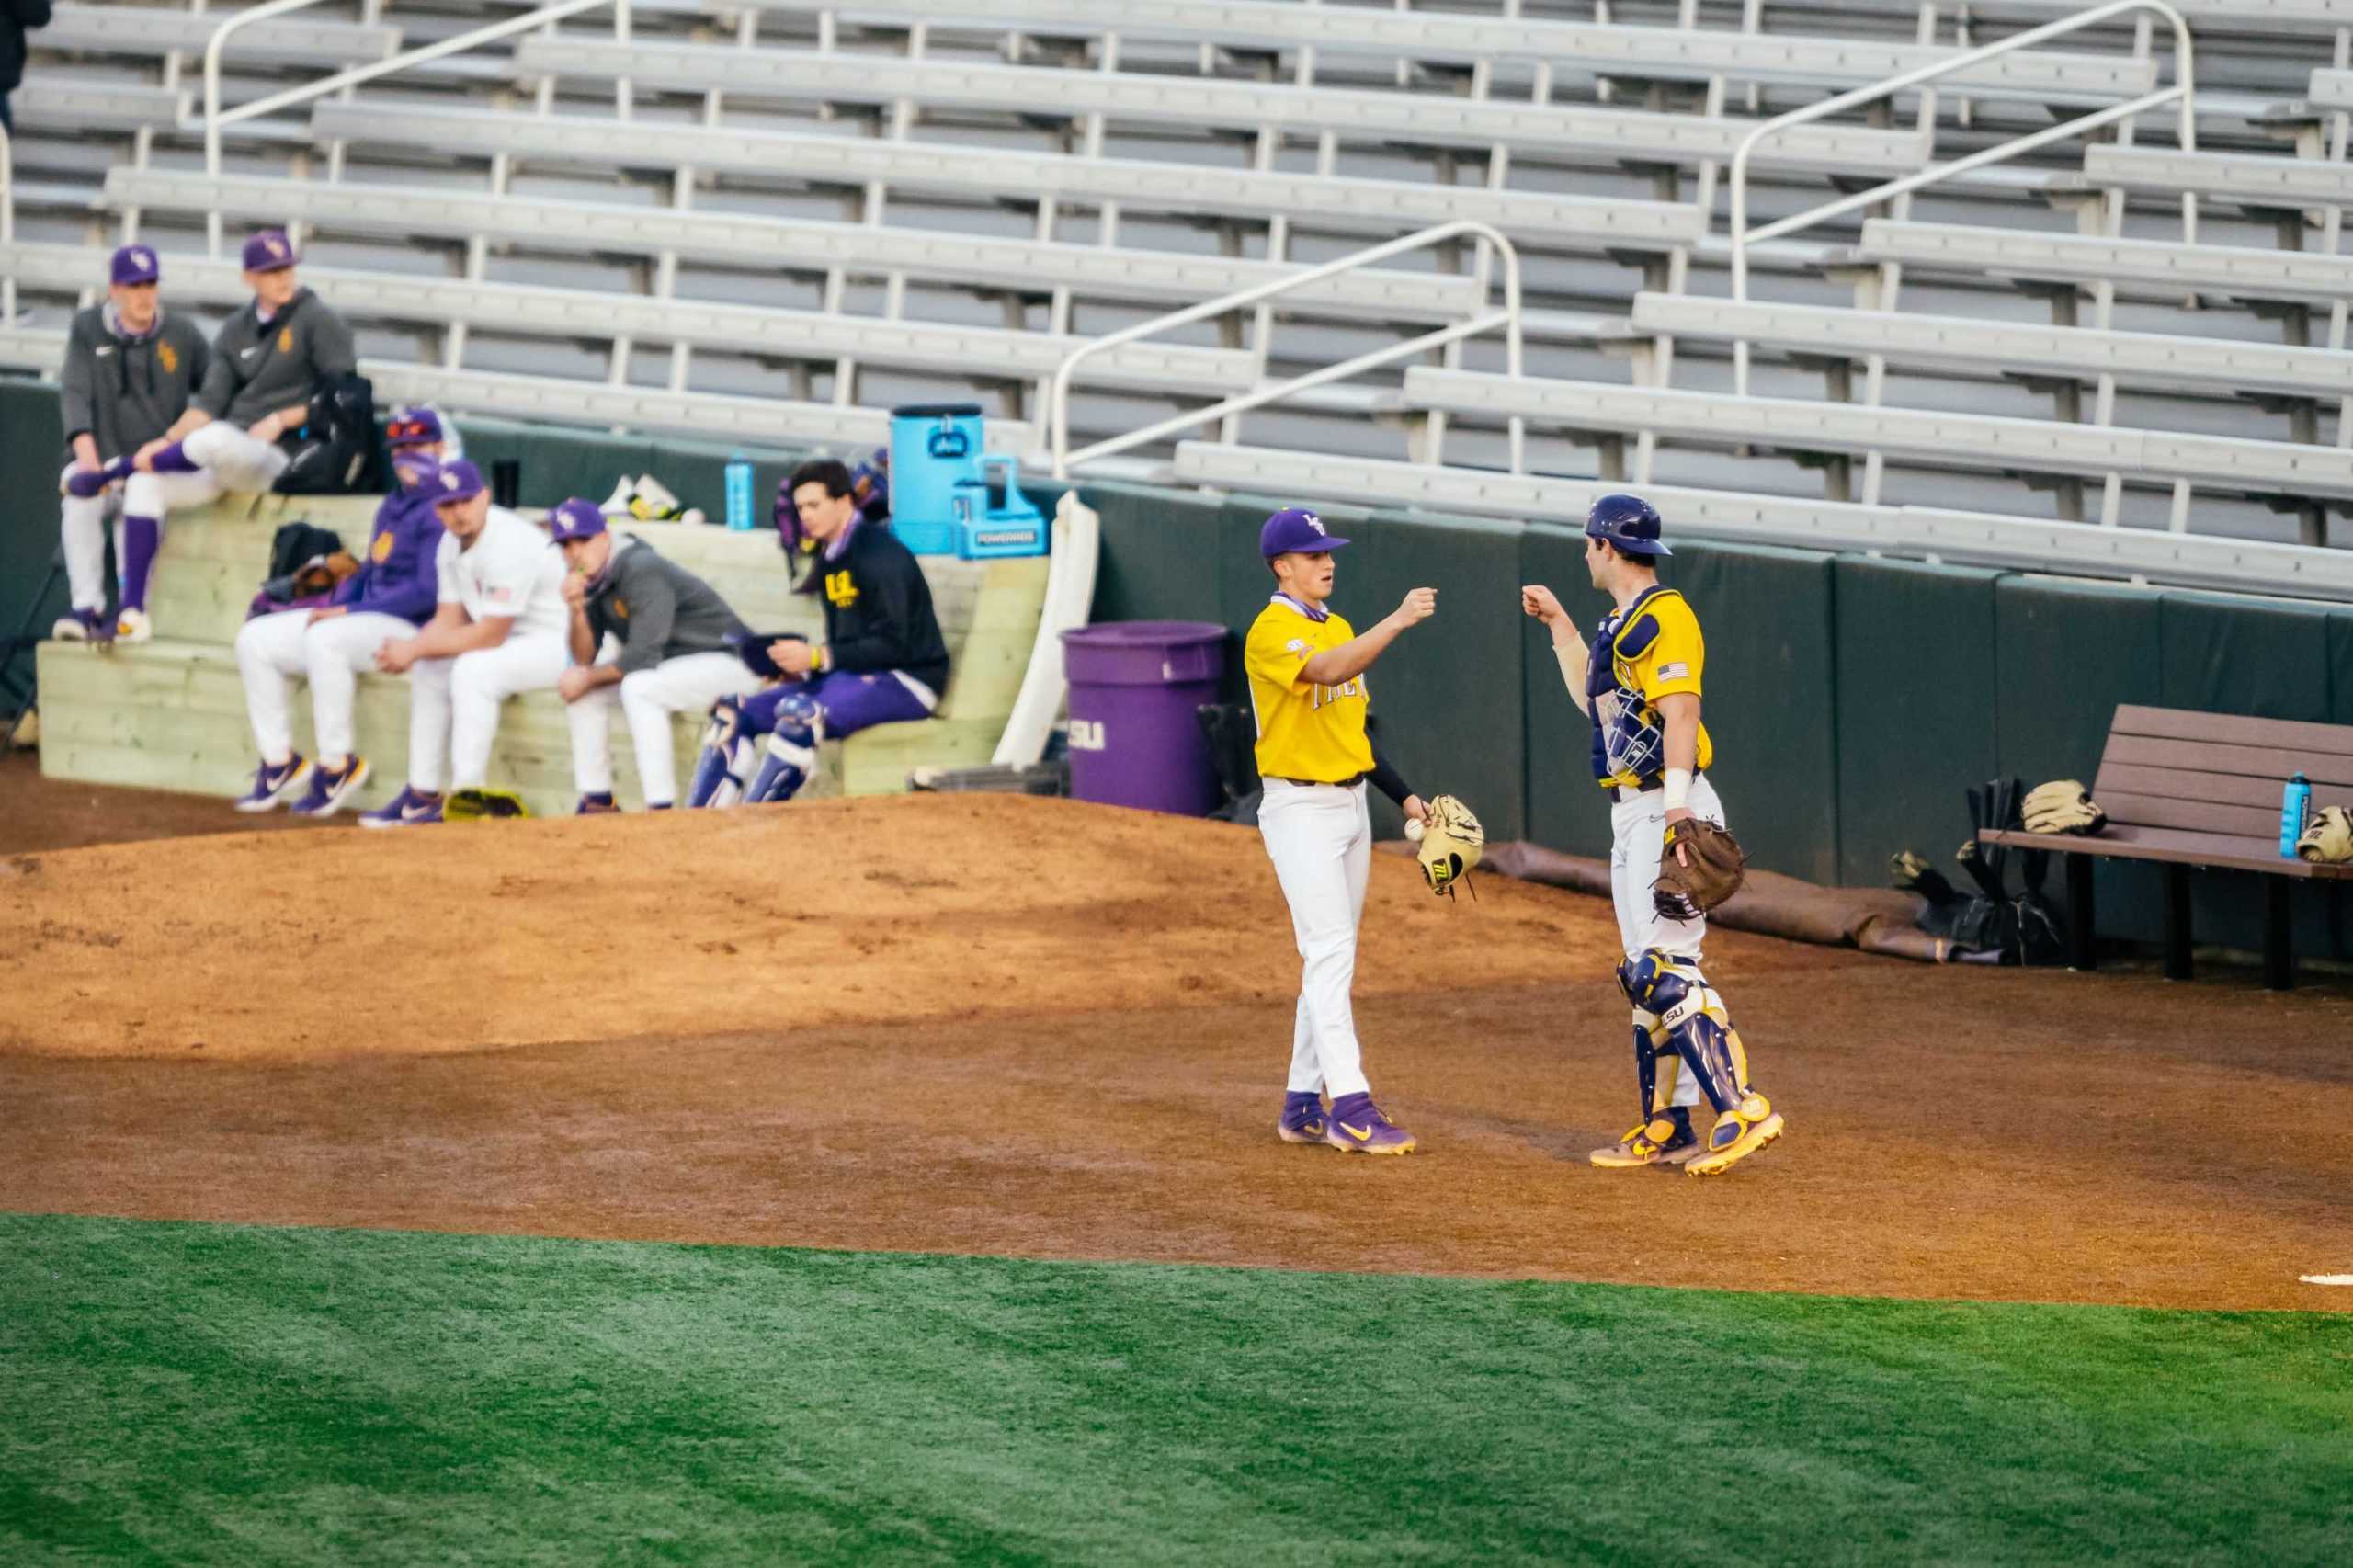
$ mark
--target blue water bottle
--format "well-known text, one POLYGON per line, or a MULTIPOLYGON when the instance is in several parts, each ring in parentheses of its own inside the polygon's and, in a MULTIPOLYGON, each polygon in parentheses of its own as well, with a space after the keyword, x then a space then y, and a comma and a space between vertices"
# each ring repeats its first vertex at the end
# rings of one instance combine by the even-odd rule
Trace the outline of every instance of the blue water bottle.
POLYGON ((739 450, 732 454, 724 469, 725 528, 731 531, 750 531, 753 527, 753 463, 739 450))
POLYGON ((2293 858, 2297 857, 2297 845, 2307 826, 2311 810, 2311 789, 2306 776, 2299 772, 2289 780, 2284 790, 2280 831, 2280 852, 2283 858, 2293 858))

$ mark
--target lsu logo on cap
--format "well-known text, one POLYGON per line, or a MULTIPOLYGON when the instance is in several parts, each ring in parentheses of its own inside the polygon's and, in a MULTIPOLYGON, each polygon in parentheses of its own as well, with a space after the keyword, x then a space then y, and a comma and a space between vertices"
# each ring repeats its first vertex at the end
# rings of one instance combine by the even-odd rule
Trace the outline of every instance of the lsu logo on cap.
POLYGON ((273 256, 282 256, 287 254, 286 247, 283 242, 274 236, 267 236, 264 241, 265 246, 273 256))
POLYGON ((1311 512, 1304 512, 1302 519, 1320 536, 1328 536, 1328 530, 1321 520, 1319 516, 1311 512))
POLYGON ((131 250, 131 259, 134 265, 142 270, 150 270, 155 267, 155 258, 153 252, 142 247, 131 250))
POLYGON ((460 482, 458 478, 454 473, 444 472, 438 476, 445 489, 453 491, 457 489, 460 482))

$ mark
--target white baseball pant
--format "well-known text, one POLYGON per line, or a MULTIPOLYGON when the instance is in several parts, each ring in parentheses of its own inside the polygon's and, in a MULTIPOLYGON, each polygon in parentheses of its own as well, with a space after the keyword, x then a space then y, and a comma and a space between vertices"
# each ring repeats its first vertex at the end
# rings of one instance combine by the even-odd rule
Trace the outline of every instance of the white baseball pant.
POLYGON ((318 759, 347 758, 354 747, 353 712, 358 675, 373 667, 373 654, 386 641, 415 635, 415 626, 400 617, 373 613, 347 613, 311 624, 309 609, 301 608, 250 619, 237 635, 235 650, 256 745, 263 761, 281 765, 292 751, 288 685, 293 676, 306 677, 310 686, 318 759))
POLYGON ((617 707, 623 714, 631 734, 642 789, 647 805, 676 804, 677 794, 673 715, 680 711, 700 712, 744 687, 747 679, 743 661, 731 653, 708 652, 681 655, 624 676, 620 682, 597 688, 568 706, 576 788, 584 794, 610 792, 614 785, 609 746, 611 718, 617 707))
MULTIPOLYGON (((113 525, 118 562, 125 556, 120 520, 126 516, 150 517, 161 521, 172 509, 186 509, 206 504, 221 494, 221 483, 210 473, 134 473, 98 495, 86 498, 62 496, 60 528, 74 609, 103 610, 108 597, 104 569, 108 527, 113 525)), ((69 464, 60 478, 76 472, 78 464, 69 464)))
MULTIPOLYGON (((1611 815, 1613 836, 1609 860, 1613 903, 1625 957, 1631 960, 1651 948, 1698 961, 1706 934, 1705 917, 1678 921, 1660 915, 1652 897, 1663 858, 1665 824, 1665 790, 1640 792, 1621 788, 1611 815)), ((1722 806, 1711 782, 1703 775, 1693 778, 1686 803, 1695 815, 1723 825, 1722 806)), ((1700 1097, 1697 1074, 1688 1072, 1677 1074, 1672 1104, 1696 1107, 1700 1097)))
POLYGON ((554 687, 570 659, 566 640, 560 631, 535 634, 513 633, 497 647, 474 650, 451 658, 418 660, 411 668, 410 787, 423 792, 485 786, 501 701, 520 692, 554 687))
MULTIPOLYGON (((290 464, 290 456, 275 444, 262 442, 242 428, 216 419, 181 440, 182 454, 198 465, 222 488, 239 491, 267 491, 290 464)), ((132 515, 144 515, 132 508, 132 515)))
POLYGON ((1354 1025, 1351 996, 1359 925, 1368 887, 1371 836, 1366 787, 1303 786, 1267 778, 1257 823, 1292 917, 1296 945, 1302 960, 1302 988, 1295 1017, 1294 1047, 1288 1087, 1293 1094, 1326 1090, 1334 1099, 1370 1090, 1354 1025))

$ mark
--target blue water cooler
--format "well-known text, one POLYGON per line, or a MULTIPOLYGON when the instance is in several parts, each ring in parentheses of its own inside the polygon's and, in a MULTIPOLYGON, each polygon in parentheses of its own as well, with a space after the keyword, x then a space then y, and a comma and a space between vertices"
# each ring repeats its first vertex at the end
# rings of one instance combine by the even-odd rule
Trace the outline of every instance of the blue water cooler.
POLYGON ((902 404, 892 411, 891 471, 892 528, 912 551, 921 554, 953 554, 959 544, 957 497, 960 483, 983 483, 983 411, 976 403, 902 404))

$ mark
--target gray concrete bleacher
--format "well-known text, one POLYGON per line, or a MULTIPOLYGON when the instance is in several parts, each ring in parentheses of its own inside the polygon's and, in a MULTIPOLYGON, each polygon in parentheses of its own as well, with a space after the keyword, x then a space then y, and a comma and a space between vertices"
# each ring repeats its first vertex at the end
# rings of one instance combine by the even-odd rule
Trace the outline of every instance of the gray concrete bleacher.
MULTIPOLYGON (((312 266, 303 275, 347 319, 433 324, 458 323, 512 335, 608 341, 618 336, 786 358, 832 360, 845 355, 881 363, 932 367, 992 377, 1051 375, 1077 340, 1051 335, 729 305, 706 301, 617 297, 608 293, 312 266)), ((1082 369, 1093 382, 1150 392, 1229 394, 1256 381, 1256 358, 1245 352, 1144 341, 1097 355, 1082 369)), ((22 287, 63 293, 95 287, 90 252, 80 246, 21 244, 0 246, 0 267, 12 271, 22 287)), ((236 262, 166 251, 159 253, 175 296, 232 310, 250 296, 236 262)))
MULTIPOLYGON (((984 289, 1037 291, 1066 288, 1082 297, 1161 303, 1194 301, 1258 286, 1304 270, 1301 267, 1248 259, 992 238, 947 231, 758 217, 729 212, 487 195, 427 186, 380 186, 226 176, 217 181, 174 172, 115 169, 107 176, 106 199, 116 206, 186 211, 223 210, 250 222, 298 222, 324 230, 460 240, 476 235, 499 244, 582 254, 654 257, 665 252, 742 267, 904 273, 984 289)), ((1302 289, 1290 298, 1320 311, 1380 320, 1434 320, 1460 316, 1473 307, 1477 287, 1473 279, 1366 269, 1302 289)))
POLYGON ((2331 160, 2211 153, 2188 153, 2160 148, 2094 145, 2086 149, 2084 176, 2087 186, 2223 199, 2244 207, 2302 208, 2341 205, 2353 198, 2353 166, 2331 160))
POLYGON ((2353 296, 2353 257, 2317 253, 2061 233, 1985 226, 1874 220, 1864 223, 1860 242, 1847 252, 1847 260, 1985 277, 2131 285, 2244 300, 2328 302, 2353 296))
POLYGON ((2136 482, 2188 484, 2245 494, 2353 500, 2353 450, 2313 445, 1986 415, 1505 376, 1416 367, 1404 376, 1404 406, 1488 419, 1524 418, 1534 427, 1624 436, 1644 434, 1687 442, 1758 444, 1791 452, 1880 453, 1927 466, 1950 465, 2039 474, 2093 476, 2120 473, 2136 482))
MULTIPOLYGON (((66 3, 55 6, 50 26, 32 36, 32 46, 45 51, 161 58, 174 53, 200 56, 222 16, 146 6, 66 3)), ((234 56, 239 62, 340 67, 389 57, 400 51, 399 28, 313 18, 298 14, 247 25, 234 37, 234 56)))
POLYGON ((1876 354, 1893 363, 1946 366, 2027 378, 2094 380, 2104 374, 2147 387, 2310 397, 2353 397, 2353 356, 2329 350, 2182 335, 2125 332, 1957 317, 1643 292, 1634 299, 1630 319, 1633 330, 1681 339, 1726 343, 1738 339, 1802 354, 1861 359, 1876 354))
POLYGON ((1704 229, 1703 216, 1690 204, 1269 171, 1187 163, 1010 152, 938 141, 911 142, 827 134, 719 130, 642 122, 381 106, 322 104, 313 117, 320 136, 367 143, 376 154, 404 148, 438 156, 455 151, 611 163, 621 167, 727 170, 798 182, 1029 200, 1045 198, 1196 215, 1278 218, 1385 238, 1423 226, 1469 219, 1563 247, 1670 250, 1690 244, 1704 229))
MULTIPOLYGON (((1879 80, 1959 54, 1958 49, 1859 39, 1560 20, 1538 17, 1270 3, 1261 0, 1015 0, 838 5, 824 0, 710 0, 703 9, 832 15, 841 20, 914 26, 977 26, 1031 35, 1167 39, 1232 50, 1314 50, 1320 61, 1352 54, 1453 64, 1541 64, 1557 70, 1661 80, 1775 82, 1804 86, 1850 87, 1879 80)), ((2021 51, 1961 72, 1949 80, 1977 96, 2018 95, 2043 103, 2127 97, 2148 90, 2155 78, 2153 62, 2067 52, 2021 51)))
MULTIPOLYGON (((1357 91, 1188 76, 904 60, 881 72, 846 70, 838 54, 703 44, 618 44, 582 38, 531 38, 517 51, 516 66, 522 74, 631 80, 634 86, 765 98, 889 105, 903 99, 922 107, 1074 117, 1096 114, 1124 120, 1313 132, 1477 148, 1500 147, 1586 159, 1682 165, 1729 158, 1753 123, 1719 117, 1460 97, 1452 94, 1357 91)), ((1812 125, 1793 129, 1758 148, 1759 165, 1822 172, 1908 172, 1920 165, 1927 150, 1917 135, 1843 125, 1812 125)))

